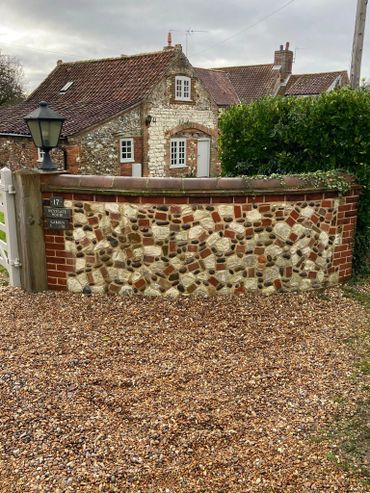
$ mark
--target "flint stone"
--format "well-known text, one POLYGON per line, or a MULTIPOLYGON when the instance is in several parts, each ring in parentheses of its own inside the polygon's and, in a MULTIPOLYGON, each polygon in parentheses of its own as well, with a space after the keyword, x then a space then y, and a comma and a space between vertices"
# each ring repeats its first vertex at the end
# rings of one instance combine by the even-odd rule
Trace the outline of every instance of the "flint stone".
POLYGON ((218 211, 221 217, 233 216, 234 214, 234 206, 232 205, 220 205, 218 209, 218 211))
POLYGON ((169 237, 170 235, 170 230, 169 226, 159 226, 154 224, 152 227, 152 230, 154 238, 158 240, 163 240, 169 237))
POLYGON ((229 226, 231 230, 237 233, 238 234, 243 234, 245 233, 245 229, 243 225, 239 223, 235 222, 231 222, 229 226))
POLYGON ((269 296, 275 293, 276 292, 276 288, 272 285, 273 286, 269 286, 263 289, 262 290, 262 294, 265 296, 269 296))
POLYGON ((273 230, 275 234, 284 240, 288 239, 289 236, 291 232, 291 229, 289 225, 283 222, 281 222, 276 224, 275 225, 273 229, 273 230))
POLYGON ((251 210, 253 211, 248 211, 246 214, 246 220, 252 223, 260 221, 262 217, 261 213, 256 209, 251 210))
POLYGON ((244 286, 247 290, 252 291, 256 291, 258 288, 258 282, 257 278, 246 278, 244 281, 244 286))
POLYGON ((83 288, 80 282, 74 277, 70 277, 67 279, 67 283, 68 291, 74 293, 81 293, 83 288))
POLYGON ((193 227, 188 231, 189 239, 191 240, 199 238, 199 237, 203 232, 204 234, 204 230, 202 226, 198 225, 198 226, 193 227))
POLYGON ((112 202, 109 202, 105 203, 105 211, 112 213, 119 213, 119 204, 117 203, 112 202))

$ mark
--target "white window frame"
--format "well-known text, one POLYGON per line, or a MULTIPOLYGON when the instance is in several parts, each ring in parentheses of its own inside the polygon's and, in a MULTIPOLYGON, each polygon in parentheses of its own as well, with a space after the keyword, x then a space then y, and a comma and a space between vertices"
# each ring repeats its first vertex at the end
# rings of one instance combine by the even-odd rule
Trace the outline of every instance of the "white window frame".
POLYGON ((70 81, 68 82, 61 88, 59 92, 62 94, 63 94, 68 91, 68 90, 74 83, 74 81, 70 81))
POLYGON ((37 162, 43 162, 44 154, 45 156, 45 150, 44 152, 41 148, 37 147, 37 162))
POLYGON ((191 79, 190 77, 182 76, 176 76, 175 79, 175 100, 182 101, 191 101, 191 79))
POLYGON ((119 150, 120 154, 120 162, 123 163, 135 162, 134 155, 134 139, 132 138, 121 138, 120 141, 120 146, 119 150), (123 151, 123 143, 130 143, 131 149, 130 153, 127 152, 127 148, 126 147, 125 154, 126 152, 126 157, 122 157, 123 151))
POLYGON ((173 138, 170 142, 170 168, 181 168, 186 167, 186 146, 187 142, 186 138, 173 138), (180 151, 181 143, 183 146, 183 154, 184 155, 180 156, 180 151))

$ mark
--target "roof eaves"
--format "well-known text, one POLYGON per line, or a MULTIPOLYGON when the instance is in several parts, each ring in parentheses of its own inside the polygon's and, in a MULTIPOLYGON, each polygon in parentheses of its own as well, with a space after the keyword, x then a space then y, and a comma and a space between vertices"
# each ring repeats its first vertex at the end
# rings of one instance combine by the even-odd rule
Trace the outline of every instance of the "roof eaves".
POLYGON ((0 132, 0 137, 18 137, 27 138, 31 138, 33 137, 29 134, 14 133, 8 132, 0 132))

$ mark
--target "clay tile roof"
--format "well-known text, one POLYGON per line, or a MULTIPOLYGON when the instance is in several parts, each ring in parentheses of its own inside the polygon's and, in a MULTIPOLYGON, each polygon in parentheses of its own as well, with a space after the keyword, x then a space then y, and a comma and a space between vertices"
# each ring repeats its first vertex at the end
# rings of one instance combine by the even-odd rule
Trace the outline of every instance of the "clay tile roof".
POLYGON ((28 130, 23 121, 23 117, 38 106, 41 100, 46 100, 51 108, 61 113, 66 119, 63 129, 64 136, 76 133, 112 117, 141 101, 150 90, 164 75, 177 55, 176 50, 164 50, 159 52, 124 57, 66 63, 59 64, 30 96, 21 104, 0 110, 0 133, 28 134, 28 130), (64 93, 59 92, 69 82, 74 82, 64 93))
POLYGON ((285 92, 285 95, 316 95, 328 91, 337 81, 339 86, 348 85, 349 81, 347 71, 337 71, 335 72, 328 72, 307 74, 293 75, 289 78, 285 92))
POLYGON ((195 74, 203 83, 205 87, 212 97, 218 106, 227 106, 239 103, 240 100, 231 82, 227 73, 217 70, 211 69, 195 68, 195 74))
POLYGON ((228 74, 229 79, 241 101, 248 102, 252 101, 264 96, 274 95, 278 83, 280 79, 280 75, 279 70, 273 69, 273 64, 267 64, 263 65, 245 66, 227 67, 216 69, 228 74))

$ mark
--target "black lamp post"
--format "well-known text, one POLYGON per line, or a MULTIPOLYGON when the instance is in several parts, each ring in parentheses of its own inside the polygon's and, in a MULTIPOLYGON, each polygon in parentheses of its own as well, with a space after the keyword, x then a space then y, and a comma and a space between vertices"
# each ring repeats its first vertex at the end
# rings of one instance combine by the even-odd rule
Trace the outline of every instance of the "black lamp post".
POLYGON ((42 171, 53 171, 57 170, 57 167, 50 157, 49 152, 51 149, 57 147, 61 133, 62 128, 65 118, 53 110, 49 108, 47 102, 43 101, 39 103, 39 107, 23 118, 27 124, 36 147, 40 148, 44 153, 43 161, 40 163, 39 168, 42 171))

